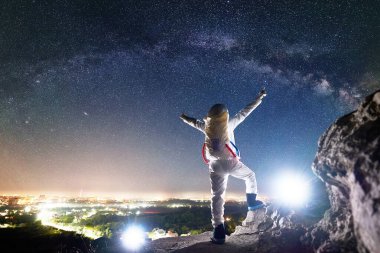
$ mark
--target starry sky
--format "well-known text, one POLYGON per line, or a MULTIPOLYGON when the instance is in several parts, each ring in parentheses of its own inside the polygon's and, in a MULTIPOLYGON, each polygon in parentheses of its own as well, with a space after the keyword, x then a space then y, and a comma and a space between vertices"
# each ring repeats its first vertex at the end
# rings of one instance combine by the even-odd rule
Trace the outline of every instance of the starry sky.
MULTIPOLYGON (((260 192, 270 192, 270 181, 284 170, 293 170, 306 175, 313 181, 311 166, 317 147, 318 138, 336 118, 355 109, 363 98, 380 87, 380 1, 194 1, 140 1, 104 0, 84 1, 16 0, 2 2, 0 17, 0 193, 34 192, 71 194, 76 195, 92 193, 152 198, 157 197, 208 197, 210 187, 207 167, 202 162, 201 151, 204 135, 180 122, 179 115, 183 113, 202 119, 214 103, 225 103, 232 115, 255 99, 261 88, 265 87, 268 94, 263 103, 235 131, 236 143, 241 151, 242 161, 256 172, 260 192)), ((228 196, 244 193, 244 182, 230 179, 228 196)))

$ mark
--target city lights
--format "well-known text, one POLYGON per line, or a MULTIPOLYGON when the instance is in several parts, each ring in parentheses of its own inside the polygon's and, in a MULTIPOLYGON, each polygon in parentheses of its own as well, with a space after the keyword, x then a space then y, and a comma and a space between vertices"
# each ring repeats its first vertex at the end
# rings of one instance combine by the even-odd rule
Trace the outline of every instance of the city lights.
MULTIPOLYGON (((31 223, 38 219, 41 225, 58 229, 64 231, 72 231, 91 239, 97 239, 101 237, 105 237, 109 238, 115 234, 122 238, 119 242, 129 248, 136 248, 135 243, 143 243, 147 240, 156 240, 162 238, 170 237, 187 236, 192 234, 201 232, 203 230, 196 230, 192 231, 186 226, 179 227, 175 229, 162 229, 164 224, 159 224, 155 227, 144 227, 145 233, 135 229, 124 231, 121 226, 117 228, 117 224, 126 220, 132 221, 128 225, 135 224, 156 215, 173 215, 182 216, 182 208, 189 210, 194 207, 209 208, 208 201, 172 199, 158 201, 126 200, 128 199, 118 200, 110 198, 104 200, 91 197, 63 197, 51 195, 47 195, 35 196, 31 195, 19 196, 0 196, 0 217, 2 221, 0 224, 0 228, 5 228, 23 226, 26 217, 31 223), (136 240, 134 236, 141 239, 136 240)), ((193 218, 188 218, 190 222, 193 218)))
POLYGON ((54 213, 50 211, 47 209, 42 209, 37 215, 37 219, 40 220, 43 225, 48 224, 52 223, 50 221, 54 214, 54 213))
POLYGON ((29 213, 31 211, 32 207, 30 206, 26 206, 24 209, 25 213, 29 213))

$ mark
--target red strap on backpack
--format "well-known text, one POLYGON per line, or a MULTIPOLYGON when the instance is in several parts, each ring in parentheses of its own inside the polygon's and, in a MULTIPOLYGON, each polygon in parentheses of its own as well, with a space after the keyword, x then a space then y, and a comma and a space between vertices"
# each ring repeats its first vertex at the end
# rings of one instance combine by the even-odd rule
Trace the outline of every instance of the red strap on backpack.
POLYGON ((227 145, 229 144, 225 144, 225 145, 230 153, 232 154, 235 159, 237 156, 235 153, 236 152, 232 152, 234 151, 227 145))
POLYGON ((202 155, 203 161, 206 163, 204 164, 209 164, 209 160, 207 159, 205 155, 206 143, 204 143, 202 149, 202 155))

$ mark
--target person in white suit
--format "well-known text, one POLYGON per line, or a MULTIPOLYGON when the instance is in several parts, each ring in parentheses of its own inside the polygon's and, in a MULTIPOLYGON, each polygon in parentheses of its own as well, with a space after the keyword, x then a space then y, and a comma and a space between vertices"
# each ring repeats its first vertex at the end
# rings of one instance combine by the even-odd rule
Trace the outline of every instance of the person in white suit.
POLYGON ((229 175, 244 180, 246 185, 246 191, 248 210, 251 211, 265 206, 263 202, 256 200, 257 192, 256 174, 240 161, 240 156, 239 151, 235 144, 234 129, 254 110, 259 106, 266 95, 264 88, 255 100, 237 113, 234 117, 230 119, 228 110, 226 106, 222 104, 216 104, 212 106, 208 112, 206 117, 202 120, 189 117, 183 114, 180 117, 184 122, 199 130, 205 134, 205 142, 202 149, 202 154, 204 161, 208 164, 211 184, 211 191, 212 195, 211 202, 212 224, 214 228, 212 242, 219 244, 223 244, 225 240, 224 216, 224 199, 229 175))

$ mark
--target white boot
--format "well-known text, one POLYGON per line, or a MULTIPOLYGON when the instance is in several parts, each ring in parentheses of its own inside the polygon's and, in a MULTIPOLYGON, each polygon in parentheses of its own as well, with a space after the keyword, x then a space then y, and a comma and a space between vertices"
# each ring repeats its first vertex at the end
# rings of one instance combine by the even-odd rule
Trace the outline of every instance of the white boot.
POLYGON ((254 224, 254 211, 248 211, 247 214, 246 218, 242 223, 243 226, 249 226, 254 224))

